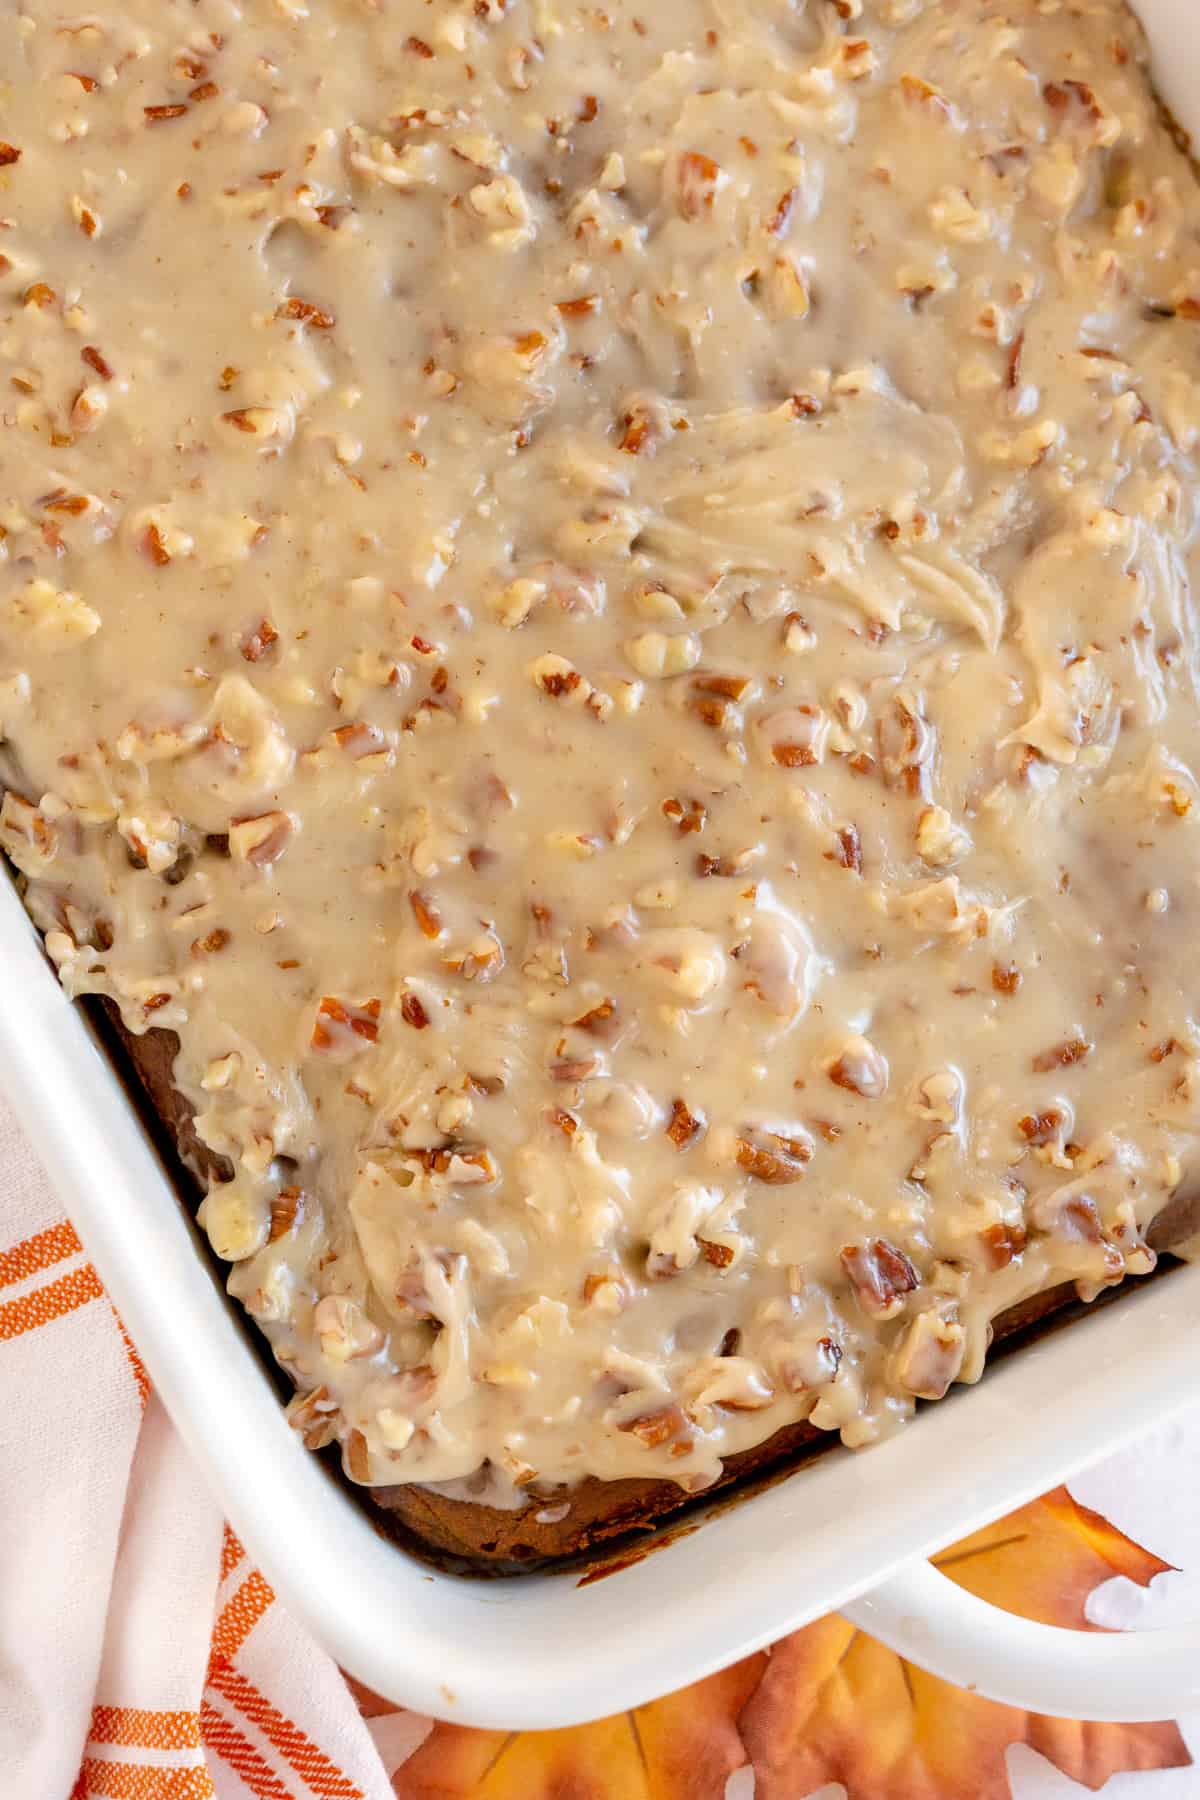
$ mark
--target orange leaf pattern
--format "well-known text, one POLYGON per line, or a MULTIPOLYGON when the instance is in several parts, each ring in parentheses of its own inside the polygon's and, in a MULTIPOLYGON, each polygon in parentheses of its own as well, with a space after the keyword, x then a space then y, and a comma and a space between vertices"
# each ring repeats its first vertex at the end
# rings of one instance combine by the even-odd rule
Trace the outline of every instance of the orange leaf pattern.
POLYGON ((440 1723, 392 1779, 398 1800, 457 1800, 460 1795, 479 1800, 722 1800, 729 1775, 746 1763, 747 1755, 737 1728, 738 1717, 758 1683, 767 1659, 759 1654, 680 1692, 631 1712, 575 1729, 534 1733, 482 1732, 440 1723))
MULTIPOLYGON (((957 1690, 905 1661, 834 1614, 792 1634, 769 1652, 638 1710, 572 1730, 520 1733, 486 1732, 440 1723, 392 1777, 397 1800, 723 1800, 729 1775, 748 1762, 754 1767, 756 1800, 798 1800, 835 1780, 852 1800, 1012 1800, 1004 1753, 1012 1743, 1025 1742, 1078 1782, 1097 1790, 1115 1773, 1186 1766, 1192 1759, 1175 1724, 1080 1724, 1031 1714, 957 1690)), ((953 1546, 934 1561, 951 1579, 994 1604, 1037 1621, 1090 1631, 1085 1605, 1095 1586, 1117 1574, 1144 1586, 1169 1566, 1059 1488, 953 1546)), ((358 1703, 369 1717, 383 1707, 357 1687, 358 1703)))

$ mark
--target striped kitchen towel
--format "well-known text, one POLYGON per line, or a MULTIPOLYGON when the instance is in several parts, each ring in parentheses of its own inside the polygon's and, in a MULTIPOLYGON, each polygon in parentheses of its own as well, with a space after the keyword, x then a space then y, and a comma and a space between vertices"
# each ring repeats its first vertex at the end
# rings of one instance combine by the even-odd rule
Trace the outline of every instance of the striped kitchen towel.
POLYGON ((0 1101, 0 1787, 4 1800, 208 1800, 391 1800, 391 1771, 428 1726, 407 1716, 365 1724, 338 1668, 285 1612, 222 1519, 148 1383, 139 1358, 10 1110, 0 1101))

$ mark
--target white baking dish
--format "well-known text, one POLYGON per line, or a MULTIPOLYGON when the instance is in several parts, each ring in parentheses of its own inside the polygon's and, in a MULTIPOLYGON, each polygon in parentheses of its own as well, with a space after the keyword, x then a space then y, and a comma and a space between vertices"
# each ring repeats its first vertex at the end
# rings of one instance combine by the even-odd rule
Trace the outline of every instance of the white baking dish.
MULTIPOLYGON (((892 1442, 857 1456, 835 1452, 641 1562, 583 1588, 564 1575, 482 1583, 434 1573, 381 1539, 347 1493, 331 1481, 286 1425, 275 1393, 218 1290, 132 1110, 79 1013, 64 998, 10 884, 0 881, 0 1067, 5 1087, 35 1140, 172 1416, 243 1540, 286 1602, 348 1670, 396 1702, 466 1723, 507 1728, 559 1726, 618 1711, 700 1677, 834 1608, 928 1667, 1000 1699, 1074 1717, 1157 1718, 1200 1706, 1200 1630, 1107 1638, 1030 1625, 974 1600, 923 1563, 925 1556, 1023 1502, 1200 1396, 1200 1265, 1178 1271, 1003 1363, 977 1389, 953 1395, 892 1442)), ((1200 123, 1200 47, 1192 0, 1143 0, 1141 11, 1155 43, 1164 94, 1181 119, 1200 123)))

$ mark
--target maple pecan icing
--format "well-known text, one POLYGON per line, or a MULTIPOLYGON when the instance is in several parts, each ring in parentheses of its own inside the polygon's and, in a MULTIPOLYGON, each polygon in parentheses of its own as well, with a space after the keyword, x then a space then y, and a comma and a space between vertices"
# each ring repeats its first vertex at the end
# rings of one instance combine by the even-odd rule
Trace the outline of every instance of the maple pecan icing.
POLYGON ((860 1445, 982 1367, 991 1317, 1054 1282, 1091 1294, 1154 1261, 1144 1232, 1192 1169, 1200 1123, 1200 1041, 1188 961, 1198 918, 1196 507, 1200 388, 1200 193, 1153 100, 1137 25, 1118 0, 208 0, 18 0, 0 17, 1 710, 7 777, 0 832, 69 993, 109 995, 130 1029, 177 1032, 176 1082, 223 1167, 200 1216, 239 1296, 298 1387, 292 1418, 313 1446, 336 1440, 356 1481, 451 1482, 513 1502, 528 1485, 643 1474, 702 1489, 729 1455, 804 1417, 860 1445))

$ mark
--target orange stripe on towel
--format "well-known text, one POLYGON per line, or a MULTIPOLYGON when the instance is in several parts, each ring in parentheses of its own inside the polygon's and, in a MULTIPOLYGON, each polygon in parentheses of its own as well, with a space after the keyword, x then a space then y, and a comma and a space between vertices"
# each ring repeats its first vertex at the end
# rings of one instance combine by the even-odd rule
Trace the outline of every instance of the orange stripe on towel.
POLYGON ((200 1747, 199 1712, 154 1710, 97 1704, 93 1709, 89 1741, 99 1744, 120 1744, 160 1750, 177 1750, 200 1747))
POLYGON ((339 1769, 310 1738, 272 1704, 252 1682, 228 1663, 215 1666, 209 1675, 209 1685, 248 1718, 303 1780, 310 1792, 320 1800, 364 1800, 363 1791, 339 1769))
POLYGON ((103 1291, 97 1274, 89 1263, 17 1300, 0 1305, 0 1342, 13 1339, 28 1331, 46 1324, 102 1296, 103 1291))
MULTIPOLYGON (((204 1768, 168 1769, 97 1759, 84 1759, 75 1793, 80 1796, 104 1796, 111 1800, 212 1800, 215 1790, 210 1776, 204 1768)), ((285 1795, 283 1800, 293 1800, 285 1795)))
POLYGON ((26 1239, 0 1254, 0 1287, 16 1283, 79 1252, 83 1246, 69 1221, 63 1221, 26 1239))
POLYGON ((210 1669, 234 1657, 251 1631, 274 1600, 274 1592, 258 1570, 252 1570, 219 1613, 213 1632, 210 1669))
POLYGON ((246 1553, 236 1535, 226 1522, 224 1528, 220 1567, 219 1580, 222 1584, 246 1553))
POLYGON ((150 1390, 150 1381, 142 1360, 119 1315, 114 1306, 113 1316, 125 1347, 131 1371, 142 1409, 146 1406, 150 1390))
POLYGON ((219 1712, 207 1702, 203 1702, 201 1710, 201 1727, 205 1746, 225 1762, 257 1800, 297 1800, 296 1796, 284 1787, 251 1743, 219 1712))

